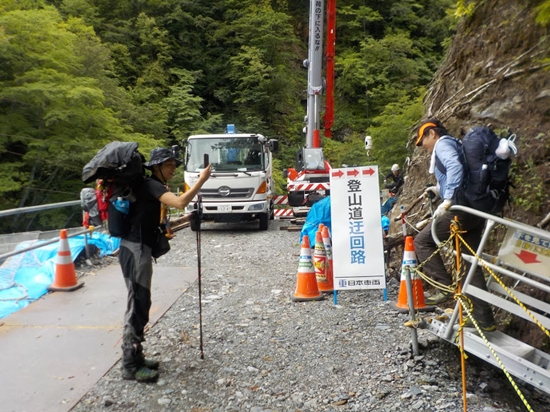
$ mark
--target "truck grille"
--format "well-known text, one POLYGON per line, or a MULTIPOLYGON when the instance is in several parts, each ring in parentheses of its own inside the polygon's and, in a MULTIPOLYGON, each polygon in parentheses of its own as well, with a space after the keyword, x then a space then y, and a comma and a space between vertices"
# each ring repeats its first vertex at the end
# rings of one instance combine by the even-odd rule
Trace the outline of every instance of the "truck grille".
POLYGON ((224 196, 220 194, 218 189, 201 189, 200 193, 204 198, 213 199, 218 199, 241 198, 249 198, 253 196, 254 190, 253 188, 229 188, 229 194, 224 196))

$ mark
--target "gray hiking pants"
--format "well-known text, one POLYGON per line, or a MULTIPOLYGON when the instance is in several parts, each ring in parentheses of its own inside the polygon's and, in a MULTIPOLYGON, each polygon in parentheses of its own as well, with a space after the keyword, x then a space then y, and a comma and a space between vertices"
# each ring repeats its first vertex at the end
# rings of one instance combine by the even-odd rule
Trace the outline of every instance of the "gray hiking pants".
POLYGON ((141 343, 145 340, 144 335, 144 329, 149 320, 149 312, 151 305, 151 284, 153 271, 152 266, 151 250, 148 246, 137 243, 127 241, 123 239, 120 244, 119 261, 128 293, 127 300, 127 306, 124 321, 122 345, 122 360, 124 369, 135 370, 143 363, 143 357, 141 343))
MULTIPOLYGON (((422 271, 435 280, 443 284, 448 286, 452 284, 452 277, 447 271, 440 254, 436 254, 428 261, 426 261, 435 251, 437 247, 431 235, 431 225, 427 225, 416 236, 414 240, 415 249, 419 264, 425 261, 422 271)), ((436 230, 437 235, 440 241, 448 239, 450 235, 450 221, 457 215, 462 230, 468 231, 461 235, 467 244, 475 251, 477 251, 481 238, 485 224, 485 220, 477 216, 459 211, 457 212, 448 212, 443 216, 438 219, 436 230)), ((469 296, 474 306, 473 313, 474 318, 478 321, 485 324, 492 324, 494 320, 492 309, 488 303, 480 299, 469 296)), ((486 282, 484 276, 481 266, 478 265, 471 281, 470 284, 484 290, 487 290, 486 282)), ((463 243, 461 247, 461 252, 471 255, 463 243)), ((463 261, 466 265, 466 274, 470 266, 468 262, 463 261)))

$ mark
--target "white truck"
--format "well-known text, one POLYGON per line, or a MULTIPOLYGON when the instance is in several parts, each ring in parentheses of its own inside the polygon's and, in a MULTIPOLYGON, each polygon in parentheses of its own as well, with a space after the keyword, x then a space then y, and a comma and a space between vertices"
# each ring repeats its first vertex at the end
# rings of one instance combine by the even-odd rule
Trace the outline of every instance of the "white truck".
MULTIPOLYGON (((196 182, 200 172, 204 167, 204 154, 208 155, 212 170, 211 177, 202 187, 198 195, 202 197, 202 213, 204 221, 225 222, 259 221, 259 230, 267 230, 270 222, 274 217, 274 183, 272 173, 272 153, 278 151, 278 141, 274 139, 267 140, 262 134, 237 134, 233 125, 227 125, 226 133, 220 134, 198 135, 191 135, 186 142, 184 180, 186 190, 196 182)), ((188 211, 193 211, 193 201, 188 207, 188 211)), ((191 224, 191 230, 197 230, 196 224, 191 224)))

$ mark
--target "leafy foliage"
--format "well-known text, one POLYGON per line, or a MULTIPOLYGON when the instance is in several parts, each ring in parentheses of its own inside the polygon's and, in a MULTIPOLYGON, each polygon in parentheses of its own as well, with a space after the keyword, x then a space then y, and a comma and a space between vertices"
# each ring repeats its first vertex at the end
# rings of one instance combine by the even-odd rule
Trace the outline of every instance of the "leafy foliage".
MULTIPOLYGON (((0 13, 0 153, 2 173, 0 180, 0 209, 78 199, 82 166, 106 143, 113 140, 138 141, 144 153, 157 146, 179 144, 190 134, 221 132, 227 123, 235 123, 240 131, 260 133, 280 140, 280 150, 274 162, 278 189, 284 191, 283 169, 294 166, 295 151, 306 143, 303 132, 308 72, 301 65, 307 54, 309 2, 254 0, 158 0, 145 2, 97 0, 12 0, 3 2, 0 13)), ((455 5, 451 0, 408 0, 366 1, 340 0, 337 12, 336 75, 334 139, 324 139, 325 154, 332 166, 378 164, 382 170, 394 163, 403 163, 410 130, 421 114, 421 98, 443 56, 455 22, 448 11, 455 5), (364 149, 364 135, 372 135, 375 146, 370 156, 364 149)), ((30 218, 20 225, 39 227, 62 220, 53 211, 50 218, 30 218)), ((14 230, 13 222, 0 222, 0 229, 14 230)))

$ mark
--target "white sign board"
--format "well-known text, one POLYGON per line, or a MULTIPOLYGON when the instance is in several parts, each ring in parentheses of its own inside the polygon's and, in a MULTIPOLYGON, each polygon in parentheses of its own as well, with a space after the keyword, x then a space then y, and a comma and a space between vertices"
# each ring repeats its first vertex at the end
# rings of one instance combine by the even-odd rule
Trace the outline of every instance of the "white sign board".
POLYGON ((331 196, 331 215, 333 266, 334 286, 335 290, 370 289, 385 289, 386 285, 384 264, 383 241, 381 219, 381 208, 379 192, 379 178, 377 166, 368 166, 340 169, 332 169, 330 178, 331 196))
POLYGON ((546 239, 514 229, 509 228, 499 251, 498 258, 504 262, 515 268, 548 277, 550 277, 550 241, 546 239))

